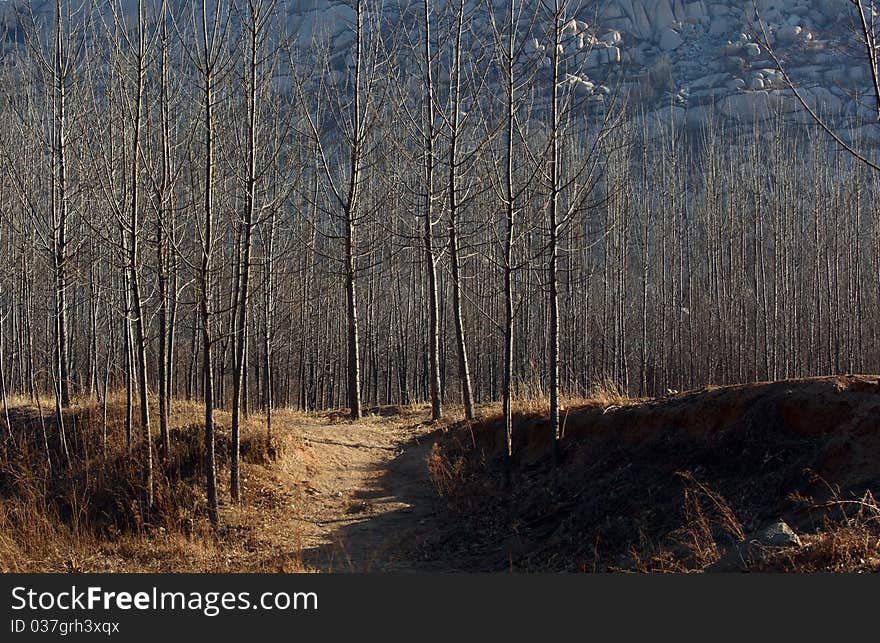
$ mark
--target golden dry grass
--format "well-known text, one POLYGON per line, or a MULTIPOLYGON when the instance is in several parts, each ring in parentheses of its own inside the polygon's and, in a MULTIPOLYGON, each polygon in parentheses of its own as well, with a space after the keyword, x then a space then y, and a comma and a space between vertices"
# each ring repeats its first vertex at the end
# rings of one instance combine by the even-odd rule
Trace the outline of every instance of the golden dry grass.
MULTIPOLYGON (((603 410, 640 404, 648 400, 648 398, 631 397, 617 384, 609 378, 596 381, 584 395, 561 393, 560 398, 560 412, 563 416, 573 410, 586 407, 597 407, 603 410)), ((550 405, 549 397, 540 387, 529 387, 519 390, 512 400, 511 408, 514 415, 521 416, 536 416, 548 414, 550 405)), ((491 421, 502 417, 502 402, 489 402, 478 405, 477 414, 481 421, 491 421)), ((452 406, 453 414, 459 416, 464 414, 457 406, 452 406)))
MULTIPOLYGON (((173 458, 156 469, 156 507, 149 511, 143 507, 137 444, 133 456, 126 453, 124 431, 125 394, 115 392, 108 401, 108 450, 102 451, 102 404, 97 400, 77 399, 64 416, 73 458, 70 467, 63 463, 51 400, 41 401, 49 435, 52 469, 47 468, 37 409, 26 397, 9 400, 16 442, 0 443, 0 572, 132 571, 250 572, 306 571, 316 542, 336 516, 352 521, 351 509, 363 510, 365 502, 335 495, 337 470, 378 471, 378 461, 392 453, 383 441, 374 459, 352 466, 351 452, 366 458, 363 441, 400 429, 401 439, 418 425, 418 436, 447 426, 441 445, 421 456, 436 492, 451 511, 449 525, 437 523, 438 533, 459 533, 469 516, 479 515, 481 527, 467 538, 486 532, 487 508, 505 503, 511 492, 491 482, 485 461, 474 462, 473 434, 492 429, 501 411, 500 403, 480 405, 478 423, 452 422, 463 415, 460 405, 445 405, 446 421, 430 423, 428 404, 366 408, 364 419, 353 424, 344 410, 310 413, 282 410, 273 412, 273 446, 267 445, 264 415, 252 413, 242 425, 242 506, 235 506, 229 500, 227 459, 230 413, 216 411, 222 530, 215 532, 205 518, 202 430, 203 408, 199 402, 175 401, 170 411, 173 458), (311 499, 309 484, 321 478, 332 494, 311 499)), ((622 541, 630 561, 601 568, 650 572, 689 572, 713 569, 726 552, 748 540, 736 487, 730 480, 708 478, 705 473, 674 476, 684 495, 657 506, 657 488, 648 506, 676 519, 661 530, 641 529, 641 539, 622 541)), ((802 547, 767 550, 746 565, 757 571, 880 571, 880 507, 869 491, 860 501, 837 496, 821 504, 803 498, 804 511, 817 512, 816 529, 801 534, 802 547)), ((561 412, 583 407, 609 409, 642 403, 603 381, 583 397, 566 397, 561 412)), ((518 481, 525 487, 518 504, 540 499, 542 513, 549 506, 541 490, 564 479, 587 480, 576 467, 561 474, 533 470, 518 481)), ((544 397, 519 397, 513 405, 517 423, 545 415, 548 403, 544 397)), ((573 485, 575 496, 590 496, 579 481, 573 485)), ((570 516, 573 506, 558 515, 570 516)))
MULTIPOLYGON (((274 412, 272 448, 266 441, 265 416, 256 412, 243 419, 241 440, 243 495, 242 507, 233 506, 228 495, 227 449, 230 413, 216 411, 218 476, 223 527, 217 534, 206 521, 203 466, 203 406, 195 401, 175 400, 170 410, 171 458, 162 463, 154 452, 155 506, 151 511, 144 507, 136 425, 132 455, 127 453, 124 433, 125 393, 115 392, 107 400, 107 452, 103 451, 102 403, 85 398, 76 399, 64 415, 71 461, 68 465, 61 449, 51 400, 41 400, 50 445, 51 469, 47 464, 37 405, 25 396, 9 399, 15 441, 7 441, 0 452, 0 572, 127 571, 292 571, 300 569, 296 525, 285 525, 281 534, 280 521, 296 485, 286 478, 284 459, 294 457, 303 448, 284 426, 307 419, 288 409, 274 412), (267 523, 279 525, 276 531, 264 529, 267 523)), ((158 439, 157 407, 153 416, 154 445, 158 439)))

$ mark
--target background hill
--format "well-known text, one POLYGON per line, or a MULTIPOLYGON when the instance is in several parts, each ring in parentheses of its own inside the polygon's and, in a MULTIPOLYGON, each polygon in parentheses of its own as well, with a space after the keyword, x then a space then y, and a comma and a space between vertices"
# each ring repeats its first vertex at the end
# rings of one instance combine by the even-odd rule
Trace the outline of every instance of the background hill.
MULTIPOLYGON (((630 104, 665 124, 671 120, 679 127, 701 127, 712 114, 747 124, 785 112, 794 122, 808 122, 810 118, 789 90, 767 48, 764 36, 812 106, 824 114, 847 119, 856 131, 846 136, 874 142, 880 139, 875 127, 864 127, 876 114, 868 65, 852 64, 864 56, 864 45, 858 37, 857 14, 848 0, 758 0, 757 5, 751 0, 607 0, 576 3, 563 40, 572 84, 599 103, 610 90, 620 90, 630 104)), ((292 35, 303 48, 317 41, 326 44, 337 66, 342 66, 353 41, 354 12, 350 0, 279 0, 273 21, 277 29, 292 35)), ((531 63, 539 68, 549 66, 546 37, 548 9, 545 2, 522 2, 518 7, 522 44, 531 63)), ((401 27, 413 29, 423 8, 413 0, 371 0, 368 4, 381 19, 386 33, 399 35, 401 27)), ((490 11, 501 15, 508 5, 502 1, 466 0, 470 26, 476 39, 491 40, 490 11)), ((14 28, 16 11, 26 11, 25 0, 1 0, 0 15, 14 28)), ((49 16, 53 7, 51 0, 32 0, 31 5, 36 15, 49 16)), ((137 0, 118 0, 120 8, 130 16, 136 15, 137 0)), ((171 0, 179 15, 187 15, 189 4, 183 0, 171 0)), ((437 12, 458 4, 452 0, 439 0, 432 3, 437 12)))

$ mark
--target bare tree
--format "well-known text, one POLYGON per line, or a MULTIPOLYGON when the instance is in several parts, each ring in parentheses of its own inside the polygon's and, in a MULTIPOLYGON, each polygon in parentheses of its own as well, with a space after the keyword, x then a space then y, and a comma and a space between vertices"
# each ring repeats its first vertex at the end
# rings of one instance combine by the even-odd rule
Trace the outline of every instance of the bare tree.
POLYGON ((198 273, 200 298, 199 303, 202 361, 202 380, 205 411, 205 467, 209 518, 215 527, 219 527, 219 507, 216 476, 214 409, 214 368, 212 359, 215 339, 213 330, 214 318, 214 276, 213 255, 215 243, 215 187, 216 109, 218 98, 218 87, 230 69, 229 43, 231 14, 230 7, 224 2, 217 2, 210 10, 207 0, 193 4, 191 21, 194 37, 194 49, 190 57, 196 71, 202 111, 203 218, 199 231, 201 254, 198 273))
POLYGON ((245 140, 246 170, 244 180, 244 211, 241 223, 241 258, 237 288, 238 305, 234 330, 235 350, 233 369, 232 431, 230 485, 232 498, 236 502, 240 501, 240 475, 239 470, 240 448, 240 416, 242 401, 242 387, 246 370, 247 328, 249 319, 251 256, 253 233, 258 208, 256 195, 259 169, 257 165, 258 148, 263 144, 260 135, 259 97, 266 80, 266 44, 270 22, 273 16, 275 0, 248 0, 246 13, 243 20, 245 35, 245 83, 246 91, 245 110, 247 122, 245 140))
POLYGON ((323 65, 323 76, 319 81, 319 95, 334 107, 331 115, 333 131, 327 131, 329 124, 319 120, 322 115, 320 108, 309 104, 302 93, 304 114, 313 137, 320 171, 324 178, 335 211, 334 216, 342 221, 342 233, 328 235, 340 238, 344 245, 341 261, 346 295, 347 393, 351 419, 361 418, 361 377, 357 279, 359 274, 359 261, 362 251, 358 234, 359 226, 371 212, 365 201, 366 163, 373 143, 370 138, 377 126, 387 88, 383 88, 381 72, 387 61, 387 54, 383 50, 379 25, 380 15, 369 6, 368 0, 353 0, 354 22, 352 26, 354 33, 350 63, 342 83, 333 83, 330 79, 334 74, 327 67, 326 56, 323 65), (325 142, 328 136, 334 136, 340 148, 330 153, 325 142))
POLYGON ((475 419, 474 395, 471 379, 467 348, 466 334, 462 306, 462 283, 459 232, 459 212, 463 194, 460 177, 463 161, 460 149, 463 130, 462 125, 462 77, 464 72, 462 62, 462 51, 464 34, 465 6, 464 0, 459 0, 455 15, 452 60, 449 73, 450 83, 449 113, 446 117, 449 138, 448 149, 448 177, 447 184, 449 253, 452 282, 453 311, 458 357, 458 373, 466 419, 471 420, 475 419))

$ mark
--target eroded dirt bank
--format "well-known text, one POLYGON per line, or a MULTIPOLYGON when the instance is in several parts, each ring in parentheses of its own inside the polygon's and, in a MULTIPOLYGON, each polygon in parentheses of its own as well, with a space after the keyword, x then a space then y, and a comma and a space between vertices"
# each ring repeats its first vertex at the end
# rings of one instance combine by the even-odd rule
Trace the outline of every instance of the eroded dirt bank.
POLYGON ((563 458, 558 467, 553 465, 549 426, 540 413, 521 417, 516 427, 513 486, 506 488, 503 474, 504 432, 500 421, 449 431, 437 455, 446 474, 446 507, 458 517, 455 527, 440 537, 451 558, 480 552, 473 569, 579 570, 862 569, 880 569, 880 514, 875 499, 880 489, 880 385, 876 376, 845 376, 704 389, 658 400, 626 401, 613 405, 591 403, 564 412, 563 458), (746 547, 742 544, 761 540, 766 530, 784 522, 794 532, 801 545, 746 547), (742 554, 730 565, 731 552, 742 554))

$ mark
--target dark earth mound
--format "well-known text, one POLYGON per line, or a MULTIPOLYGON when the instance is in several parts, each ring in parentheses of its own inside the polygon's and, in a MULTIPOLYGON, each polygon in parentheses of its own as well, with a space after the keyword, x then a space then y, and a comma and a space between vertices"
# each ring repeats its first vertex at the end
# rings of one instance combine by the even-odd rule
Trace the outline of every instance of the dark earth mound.
POLYGON ((562 461, 554 467, 550 430, 546 418, 535 415, 516 418, 512 483, 508 485, 504 474, 505 432, 501 419, 451 428, 439 442, 428 462, 451 524, 441 540, 430 544, 432 559, 443 549, 459 560, 473 560, 472 570, 670 571, 755 569, 759 570, 880 570, 880 512, 874 499, 880 490, 880 380, 875 376, 842 376, 701 389, 666 398, 607 407, 589 405, 563 411, 562 461), (779 529, 791 536, 778 539, 779 529))

